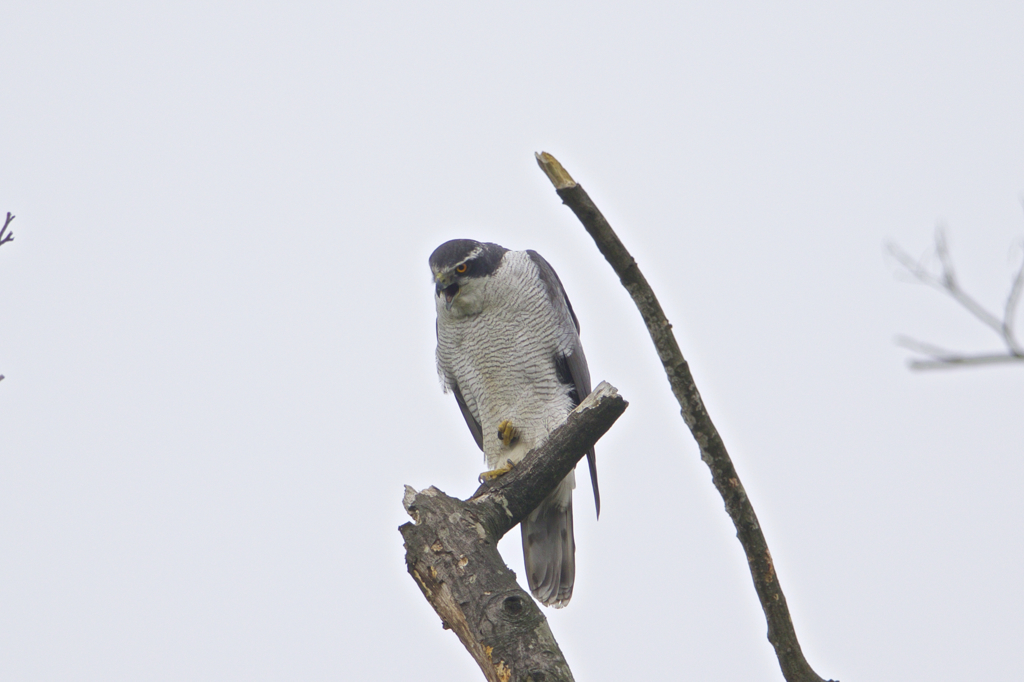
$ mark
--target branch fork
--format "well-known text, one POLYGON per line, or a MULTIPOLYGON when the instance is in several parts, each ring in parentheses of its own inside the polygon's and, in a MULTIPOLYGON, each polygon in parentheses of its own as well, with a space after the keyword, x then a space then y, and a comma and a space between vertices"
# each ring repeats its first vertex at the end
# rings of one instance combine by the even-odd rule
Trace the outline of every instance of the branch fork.
POLYGON ((925 359, 911 359, 908 366, 917 370, 977 365, 1011 363, 1024 361, 1024 348, 1017 339, 1014 332, 1016 314, 1024 287, 1024 248, 1021 264, 1012 279, 1011 286, 1004 304, 1001 318, 990 312, 960 286, 950 255, 944 229, 940 226, 935 233, 935 252, 940 264, 940 272, 933 273, 922 260, 915 260, 895 243, 889 243, 886 249, 914 280, 947 294, 978 320, 991 329, 999 336, 1006 348, 1005 352, 972 355, 954 352, 904 336, 897 337, 897 344, 923 356, 925 359))
POLYGON ((5 223, 0 230, 0 245, 8 242, 13 241, 14 237, 12 232, 7 231, 10 224, 16 216, 7 211, 5 223))
POLYGON ((469 500, 452 498, 433 486, 419 492, 406 485, 403 504, 413 521, 400 527, 405 543, 407 569, 441 619, 443 627, 453 630, 489 680, 495 682, 531 679, 570 682, 573 678, 542 612, 529 593, 522 589, 496 549, 500 538, 528 515, 569 472, 621 415, 628 404, 611 385, 603 381, 544 442, 507 473, 492 482, 481 485, 469 500))
MULTIPOLYGON (((548 441, 493 484, 484 484, 468 501, 455 500, 433 487, 421 492, 406 487, 404 506, 415 522, 402 525, 408 569, 446 627, 455 631, 490 681, 529 680, 572 680, 571 674, 538 606, 516 582, 496 551, 497 540, 531 511, 606 431, 627 406, 614 389, 603 381, 551 436, 548 441)), ((804 658, 760 524, 722 440, 710 418, 662 308, 638 266, 587 193, 552 155, 541 151, 535 158, 565 204, 575 213, 638 306, 688 426, 736 528, 768 626, 768 636, 787 682, 823 682, 804 658)))

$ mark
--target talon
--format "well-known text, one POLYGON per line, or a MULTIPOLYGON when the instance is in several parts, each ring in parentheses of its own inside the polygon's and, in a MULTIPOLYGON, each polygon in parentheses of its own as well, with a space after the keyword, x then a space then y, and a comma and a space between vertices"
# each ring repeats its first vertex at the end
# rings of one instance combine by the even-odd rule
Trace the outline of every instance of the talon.
POLYGON ((504 466, 491 470, 483 472, 479 475, 478 479, 481 484, 483 483, 490 482, 509 472, 513 468, 514 464, 511 460, 506 460, 506 464, 504 466))
POLYGON ((498 437, 507 448, 518 440, 518 432, 509 420, 504 420, 498 424, 498 437))

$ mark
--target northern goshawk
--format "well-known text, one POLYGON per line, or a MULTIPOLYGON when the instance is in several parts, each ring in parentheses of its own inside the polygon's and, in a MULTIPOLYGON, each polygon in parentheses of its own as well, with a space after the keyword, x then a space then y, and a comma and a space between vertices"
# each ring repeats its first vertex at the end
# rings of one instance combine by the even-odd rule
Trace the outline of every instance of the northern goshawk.
MULTIPOLYGON (((483 450, 491 476, 507 471, 506 463, 519 461, 543 441, 591 391, 589 372, 579 335, 579 324, 557 274, 536 251, 512 251, 492 243, 457 238, 440 245, 428 259, 436 287, 437 366, 445 391, 452 391, 476 443, 483 450)), ((521 524, 524 558, 530 590, 543 604, 558 608, 566 605, 572 594, 575 572, 572 503, 575 474, 571 472, 521 524)), ((594 449, 589 450, 588 461, 598 514, 600 509, 594 449)))

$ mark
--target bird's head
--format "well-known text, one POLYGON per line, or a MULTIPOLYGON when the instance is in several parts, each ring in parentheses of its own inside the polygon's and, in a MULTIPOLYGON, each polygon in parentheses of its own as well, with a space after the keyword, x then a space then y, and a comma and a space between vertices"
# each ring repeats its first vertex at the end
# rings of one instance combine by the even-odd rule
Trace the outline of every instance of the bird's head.
POLYGON ((506 249, 496 244, 479 242, 467 239, 457 239, 446 242, 437 248, 428 259, 435 284, 435 295, 442 299, 446 310, 450 310, 459 295, 473 290, 481 278, 491 275, 499 266, 506 249))

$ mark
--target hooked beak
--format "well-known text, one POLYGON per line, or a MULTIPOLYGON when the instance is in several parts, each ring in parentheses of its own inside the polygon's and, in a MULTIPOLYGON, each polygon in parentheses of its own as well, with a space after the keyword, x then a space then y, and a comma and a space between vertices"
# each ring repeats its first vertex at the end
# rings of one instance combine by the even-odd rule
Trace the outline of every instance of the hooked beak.
POLYGON ((445 309, 450 310, 453 304, 454 299, 460 291, 460 287, 458 283, 454 283, 447 287, 442 288, 438 284, 438 295, 443 295, 445 299, 445 309))
POLYGON ((454 299, 458 294, 460 290, 460 285, 456 282, 452 281, 453 277, 447 273, 435 273, 436 296, 440 296, 443 294, 445 301, 445 306, 446 310, 450 310, 453 304, 454 299))

